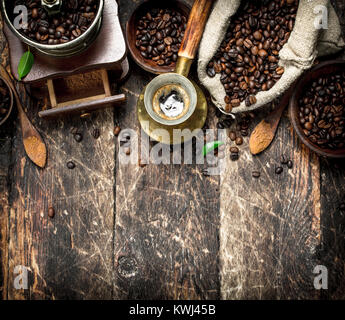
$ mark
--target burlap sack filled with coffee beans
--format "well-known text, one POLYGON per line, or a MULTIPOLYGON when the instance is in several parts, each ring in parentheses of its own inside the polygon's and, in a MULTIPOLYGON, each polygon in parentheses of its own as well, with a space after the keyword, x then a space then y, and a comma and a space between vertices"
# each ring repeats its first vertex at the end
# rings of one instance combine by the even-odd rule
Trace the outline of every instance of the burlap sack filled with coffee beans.
MULTIPOLYGON (((239 0, 217 0, 206 26, 199 50, 198 73, 200 81, 209 91, 216 106, 224 110, 229 110, 229 97, 236 101, 232 105, 232 113, 251 111, 269 103, 286 91, 303 72, 311 67, 316 57, 336 53, 344 47, 339 21, 334 9, 328 0, 299 0, 295 23, 287 42, 283 45, 279 52, 279 60, 275 61, 276 67, 271 71, 266 71, 266 75, 275 76, 275 84, 270 83, 265 92, 258 86, 268 81, 267 79, 259 84, 260 77, 257 73, 254 79, 254 68, 244 76, 241 70, 235 71, 235 63, 236 51, 232 59, 229 76, 234 73, 233 78, 228 81, 230 86, 232 81, 237 86, 236 90, 228 92, 227 105, 224 99, 227 94, 221 79, 221 73, 210 74, 209 65, 223 41, 227 32, 232 31, 234 35, 236 31, 228 30, 231 21, 231 17, 235 15, 238 9, 249 4, 243 3, 239 0), (253 81, 257 83, 258 92, 254 94, 248 92, 246 99, 239 103, 237 95, 233 96, 239 90, 246 91, 251 76, 253 81), (314 24, 319 22, 320 10, 320 6, 328 7, 328 29, 316 28, 314 24), (282 73, 279 78, 276 73, 282 73), (241 78, 240 82, 235 78, 241 78)), ((270 2, 280 5, 288 6, 289 0, 262 0, 268 13, 270 9, 270 2)), ((250 27, 252 33, 258 30, 263 33, 264 29, 260 23, 260 16, 257 16, 258 24, 253 27, 249 26, 248 15, 247 24, 243 22, 244 28, 250 27)), ((242 59, 247 55, 249 56, 251 51, 247 50, 251 43, 248 42, 244 52, 239 53, 242 59)), ((259 42, 266 40, 264 34, 258 43, 253 37, 252 45, 259 46, 259 42)), ((242 34, 240 28, 236 39, 241 38, 245 40, 248 36, 242 34)), ((262 60, 269 65, 268 56, 264 56, 262 60)), ((234 41, 228 48, 237 49, 234 41)), ((249 69, 250 65, 246 64, 243 69, 249 69)), ((251 64, 256 68, 257 64, 251 64)), ((261 69, 261 75, 265 70, 261 69)))

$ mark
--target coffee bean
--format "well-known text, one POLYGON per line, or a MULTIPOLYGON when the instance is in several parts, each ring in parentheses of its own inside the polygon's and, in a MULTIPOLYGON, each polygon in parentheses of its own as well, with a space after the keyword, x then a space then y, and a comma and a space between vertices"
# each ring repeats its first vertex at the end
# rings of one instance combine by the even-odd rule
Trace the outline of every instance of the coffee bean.
POLYGON ((230 131, 229 134, 229 138, 232 140, 230 141, 235 141, 236 139, 236 133, 234 131, 230 131))
POLYGON ((275 173, 278 175, 279 175, 283 172, 283 168, 282 167, 278 167, 275 169, 275 173))
POLYGON ((303 128, 304 135, 314 144, 321 148, 334 150, 345 149, 345 109, 344 105, 345 101, 345 72, 337 72, 326 75, 322 75, 316 80, 311 81, 306 87, 301 97, 298 102, 299 106, 299 111, 298 113, 299 121, 303 128))
POLYGON ((259 92, 270 90, 281 77, 284 72, 284 68, 279 66, 279 52, 288 40, 294 25, 298 6, 298 2, 287 3, 286 1, 276 0, 268 1, 250 1, 245 5, 241 6, 237 12, 232 18, 225 36, 219 48, 214 56, 207 66, 206 71, 209 77, 214 77, 218 74, 226 92, 227 100, 224 105, 229 105, 233 108, 239 107, 243 101, 247 107, 256 103, 255 95, 259 92))
POLYGON ((94 139, 98 139, 100 136, 100 130, 97 128, 95 128, 92 133, 92 135, 94 139))
POLYGON ((259 178, 261 174, 259 171, 254 171, 253 170, 252 175, 254 178, 259 178))
POLYGON ((230 155, 230 159, 233 161, 237 161, 239 158, 239 154, 237 153, 231 153, 230 155))
POLYGON ((241 137, 237 137, 235 141, 236 145, 242 145, 243 143, 243 138, 241 137))
POLYGON ((114 131, 114 135, 117 136, 120 134, 121 128, 119 126, 115 126, 114 131))
POLYGON ((286 165, 288 162, 288 160, 285 155, 282 155, 280 160, 281 164, 286 165))
POLYGON ((55 214, 55 211, 53 207, 49 207, 48 210, 48 215, 50 218, 54 218, 55 214))
POLYGON ((239 149, 236 147, 231 147, 230 150, 231 153, 239 153, 239 149))
POLYGON ((74 133, 74 138, 77 143, 78 141, 78 143, 82 141, 83 137, 82 134, 78 133, 76 133, 75 135, 74 133))
MULTIPOLYGON (((135 44, 140 53, 144 58, 152 61, 159 66, 171 65, 172 62, 176 62, 178 58, 177 53, 179 50, 183 37, 186 25, 187 18, 177 10, 171 8, 161 9, 154 8, 142 15, 138 22, 138 26, 136 32, 136 42, 135 44)), ((216 76, 213 68, 206 71, 210 77, 216 76)))
POLYGON ((293 167, 293 163, 290 159, 287 163, 287 167, 290 169, 293 167))
POLYGON ((49 44, 54 45, 68 42, 77 38, 89 28, 95 19, 99 4, 99 0, 72 0, 62 1, 61 11, 57 14, 49 16, 42 5, 41 1, 35 0, 14 0, 14 6, 21 5, 26 5, 28 9, 28 28, 19 30, 24 36, 29 38, 42 44, 49 44))
POLYGON ((217 123, 217 128, 220 129, 224 129, 225 125, 224 127, 223 121, 222 123, 221 121, 217 123))
POLYGON ((67 164, 67 168, 72 170, 73 169, 75 168, 75 163, 71 161, 68 161, 67 164))

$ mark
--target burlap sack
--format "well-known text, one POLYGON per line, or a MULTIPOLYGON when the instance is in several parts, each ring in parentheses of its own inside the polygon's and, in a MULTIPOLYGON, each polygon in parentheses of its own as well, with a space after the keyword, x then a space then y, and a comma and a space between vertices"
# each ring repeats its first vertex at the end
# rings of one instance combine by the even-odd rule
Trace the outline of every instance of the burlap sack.
MULTIPOLYGON (((284 67, 285 71, 283 75, 270 90, 257 93, 256 97, 257 102, 249 107, 246 107, 243 101, 239 107, 233 109, 233 113, 249 111, 256 109, 271 102, 289 88, 294 81, 307 69, 311 67, 316 57, 335 53, 342 49, 345 44, 341 34, 341 30, 338 18, 334 9, 328 0, 300 0, 294 28, 288 41, 281 50, 279 54, 280 59, 279 65, 284 67), (319 29, 315 28, 314 23, 320 13, 314 13, 314 8, 319 5, 328 7, 328 29, 319 29)), ((220 80, 220 75, 218 74, 213 78, 208 77, 206 70, 208 64, 215 54, 224 38, 226 32, 231 18, 236 12, 242 0, 218 0, 215 4, 206 26, 199 50, 198 71, 199 79, 202 83, 209 91, 213 101, 217 107, 224 109, 225 107, 224 97, 226 96, 225 90, 220 80)))

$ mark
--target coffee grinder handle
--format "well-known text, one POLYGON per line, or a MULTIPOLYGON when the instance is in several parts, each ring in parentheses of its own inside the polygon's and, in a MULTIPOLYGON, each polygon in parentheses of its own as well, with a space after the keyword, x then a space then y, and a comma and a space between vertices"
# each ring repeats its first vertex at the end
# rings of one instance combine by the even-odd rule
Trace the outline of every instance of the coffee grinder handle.
POLYGON ((192 62, 196 55, 203 32, 214 0, 195 0, 195 1, 190 14, 184 36, 178 54, 179 58, 176 65, 176 73, 180 74, 186 77, 188 76, 189 72, 192 62))

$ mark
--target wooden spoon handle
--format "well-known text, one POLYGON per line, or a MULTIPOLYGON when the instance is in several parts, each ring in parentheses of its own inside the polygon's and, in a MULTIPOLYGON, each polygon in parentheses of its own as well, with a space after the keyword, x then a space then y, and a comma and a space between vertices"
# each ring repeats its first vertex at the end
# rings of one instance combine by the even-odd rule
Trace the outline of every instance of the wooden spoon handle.
POLYGON ((213 0, 195 0, 194 4, 191 11, 185 32, 178 55, 179 57, 183 57, 192 60, 194 59, 204 30, 205 25, 207 21, 213 2, 213 0))
POLYGON ((255 155, 260 153, 267 149, 275 137, 278 126, 283 113, 288 104, 294 88, 295 82, 283 95, 280 100, 279 106, 272 111, 269 115, 256 126, 251 135, 249 141, 249 147, 252 154, 255 155))

